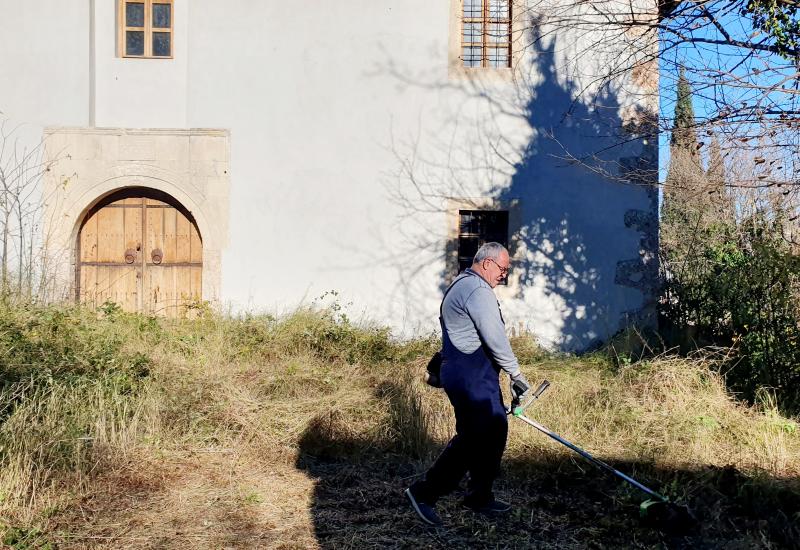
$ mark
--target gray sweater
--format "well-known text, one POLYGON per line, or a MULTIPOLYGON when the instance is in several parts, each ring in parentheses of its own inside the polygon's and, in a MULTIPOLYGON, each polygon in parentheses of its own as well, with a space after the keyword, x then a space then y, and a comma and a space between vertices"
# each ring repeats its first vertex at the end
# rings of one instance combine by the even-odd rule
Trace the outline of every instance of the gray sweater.
POLYGON ((470 354, 477 350, 483 343, 492 361, 510 376, 515 377, 520 373, 519 364, 511 349, 497 299, 491 286, 480 275, 468 268, 458 279, 447 294, 442 305, 442 315, 443 323, 452 344, 463 353, 470 354))

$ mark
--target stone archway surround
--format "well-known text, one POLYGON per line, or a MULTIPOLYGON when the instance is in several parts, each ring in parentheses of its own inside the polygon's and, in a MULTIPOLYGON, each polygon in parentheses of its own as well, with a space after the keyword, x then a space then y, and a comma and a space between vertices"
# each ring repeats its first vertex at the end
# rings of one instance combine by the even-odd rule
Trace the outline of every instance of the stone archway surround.
POLYGON ((69 289, 74 297, 77 238, 81 223, 92 207, 107 196, 128 187, 145 187, 167 193, 190 211, 203 238, 203 299, 215 303, 220 300, 221 276, 221 253, 227 242, 229 214, 229 133, 225 130, 194 129, 190 130, 153 130, 74 128, 49 128, 44 131, 47 160, 52 163, 44 179, 44 217, 43 238, 51 277, 56 288, 69 289))

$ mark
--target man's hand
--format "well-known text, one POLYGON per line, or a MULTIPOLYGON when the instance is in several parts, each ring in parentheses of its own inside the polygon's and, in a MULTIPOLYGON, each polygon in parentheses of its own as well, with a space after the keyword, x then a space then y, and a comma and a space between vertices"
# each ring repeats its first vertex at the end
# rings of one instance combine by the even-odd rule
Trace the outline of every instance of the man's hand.
POLYGON ((513 400, 520 401, 529 392, 531 387, 524 375, 520 372, 519 374, 511 378, 510 385, 511 392, 513 400))

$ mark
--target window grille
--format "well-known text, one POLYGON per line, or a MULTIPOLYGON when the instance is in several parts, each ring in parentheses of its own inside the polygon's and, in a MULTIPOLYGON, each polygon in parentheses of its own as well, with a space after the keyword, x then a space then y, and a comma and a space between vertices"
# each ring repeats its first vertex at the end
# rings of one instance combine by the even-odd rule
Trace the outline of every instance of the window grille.
POLYGON ((459 210, 458 259, 458 273, 472 265, 473 259, 479 247, 488 242, 497 242, 508 248, 508 211, 466 210, 459 210))
POLYGON ((119 51, 122 57, 155 58, 171 58, 173 54, 173 0, 119 0, 119 18, 118 33, 119 51))
POLYGON ((462 51, 463 67, 474 68, 484 67, 495 68, 511 68, 511 0, 463 0, 462 51))

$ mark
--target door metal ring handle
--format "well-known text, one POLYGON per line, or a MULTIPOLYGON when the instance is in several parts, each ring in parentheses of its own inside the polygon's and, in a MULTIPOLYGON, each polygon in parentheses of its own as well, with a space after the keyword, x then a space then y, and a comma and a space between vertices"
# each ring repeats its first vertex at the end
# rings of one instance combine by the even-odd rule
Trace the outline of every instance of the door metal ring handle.
POLYGON ((136 252, 134 249, 130 248, 125 251, 125 252, 124 256, 126 265, 127 264, 132 264, 135 262, 136 256, 136 252))
POLYGON ((151 256, 152 262, 155 264, 159 264, 162 262, 163 258, 163 253, 161 249, 157 248, 153 250, 152 249, 151 256))

